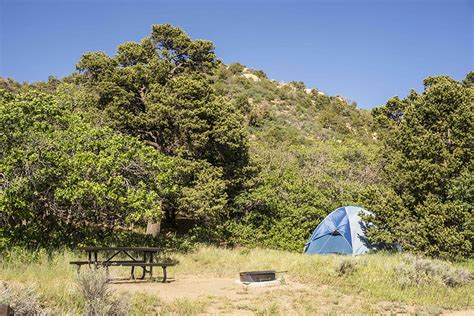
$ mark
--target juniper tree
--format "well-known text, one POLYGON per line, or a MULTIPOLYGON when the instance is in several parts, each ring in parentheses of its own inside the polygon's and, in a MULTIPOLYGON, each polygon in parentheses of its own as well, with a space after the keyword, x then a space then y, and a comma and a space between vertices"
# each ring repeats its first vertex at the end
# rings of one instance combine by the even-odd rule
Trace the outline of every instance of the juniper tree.
POLYGON ((473 211, 474 199, 473 191, 474 183, 473 171, 474 117, 474 92, 472 88, 445 76, 427 78, 424 82, 424 93, 417 95, 413 94, 405 100, 390 100, 385 111, 389 111, 395 101, 403 106, 396 108, 401 114, 395 118, 398 124, 392 124, 385 140, 383 162, 387 190, 374 190, 369 198, 372 210, 377 214, 373 221, 375 225, 369 234, 374 240, 388 243, 397 242, 405 249, 430 255, 449 258, 473 255, 474 241, 473 211))
POLYGON ((203 40, 193 40, 181 30, 170 25, 153 25, 151 34, 140 42, 128 42, 119 46, 116 55, 111 57, 102 52, 88 53, 82 56, 77 66, 81 75, 79 79, 91 92, 98 95, 97 107, 109 116, 114 128, 122 132, 138 137, 146 143, 165 155, 181 158, 189 162, 183 174, 180 193, 164 203, 168 220, 172 223, 177 212, 181 211, 188 216, 194 216, 199 213, 201 218, 211 217, 223 211, 228 198, 238 193, 241 175, 248 159, 247 136, 243 117, 235 107, 214 92, 209 78, 219 64, 214 52, 214 47, 211 42, 203 40), (214 196, 221 195, 216 200, 204 198, 212 188, 214 196), (191 199, 185 196, 186 192, 202 197, 190 203, 191 199), (204 211, 194 212, 205 208, 209 209, 208 217, 204 211), (204 169, 206 174, 214 176, 203 177, 202 173, 204 169), (199 193, 199 187, 208 188, 199 193), (210 183, 211 178, 218 182, 210 183))

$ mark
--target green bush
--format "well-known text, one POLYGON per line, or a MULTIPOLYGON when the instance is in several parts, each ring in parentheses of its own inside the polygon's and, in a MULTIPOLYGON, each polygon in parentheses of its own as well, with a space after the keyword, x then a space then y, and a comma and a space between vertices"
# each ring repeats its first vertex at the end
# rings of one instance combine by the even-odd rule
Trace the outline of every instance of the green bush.
POLYGON ((242 73, 245 67, 242 64, 238 63, 233 63, 228 66, 228 70, 234 75, 237 75, 242 73))

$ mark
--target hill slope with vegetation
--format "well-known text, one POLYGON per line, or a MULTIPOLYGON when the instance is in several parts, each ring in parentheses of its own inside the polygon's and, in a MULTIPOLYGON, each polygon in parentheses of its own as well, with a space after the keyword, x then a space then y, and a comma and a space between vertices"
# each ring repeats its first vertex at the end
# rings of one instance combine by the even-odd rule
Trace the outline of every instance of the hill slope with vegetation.
POLYGON ((263 71, 249 69, 239 64, 220 65, 212 79, 217 92, 235 104, 245 117, 249 136, 251 166, 256 169, 254 174, 246 183, 245 191, 235 200, 237 212, 236 220, 228 223, 229 229, 232 233, 231 240, 237 244, 256 245, 301 251, 305 241, 316 226, 330 211, 342 205, 358 203, 364 187, 379 181, 376 159, 376 154, 380 145, 377 140, 370 112, 362 109, 340 97, 330 97, 315 89, 306 88, 302 82, 283 83, 268 79, 263 71))

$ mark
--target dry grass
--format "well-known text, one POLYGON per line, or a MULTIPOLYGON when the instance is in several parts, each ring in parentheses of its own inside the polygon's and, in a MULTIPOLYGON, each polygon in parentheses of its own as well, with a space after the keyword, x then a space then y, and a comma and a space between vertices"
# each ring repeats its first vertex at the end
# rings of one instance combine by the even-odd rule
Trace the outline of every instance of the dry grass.
POLYGON ((65 312, 83 309, 84 302, 75 290, 74 280, 76 275, 75 270, 70 267, 68 262, 75 259, 75 255, 68 251, 61 251, 50 257, 47 253, 42 251, 34 253, 23 250, 16 250, 11 252, 9 257, 3 258, 0 263, 0 280, 9 283, 19 283, 34 287, 42 302, 47 302, 48 307, 54 310, 65 312))
MULTIPOLYGON (((264 249, 226 249, 203 246, 188 254, 176 254, 172 255, 181 262, 169 271, 178 281, 182 277, 192 275, 215 277, 237 278, 238 272, 248 270, 267 270, 288 271, 284 276, 288 284, 301 284, 305 288, 295 289, 283 284, 281 289, 255 296, 241 292, 239 300, 222 297, 208 297, 204 294, 197 299, 186 298, 169 301, 162 300, 159 295, 147 293, 136 293, 127 296, 127 313, 133 315, 164 314, 192 315, 208 312, 220 314, 237 312, 263 315, 296 313, 301 314, 336 314, 348 309, 358 314, 380 313, 427 312, 432 311, 473 309, 474 303, 474 283, 470 280, 459 282, 474 272, 474 260, 454 265, 443 262, 427 260, 432 264, 449 268, 451 273, 440 278, 448 283, 428 282, 413 284, 400 282, 400 267, 408 264, 404 255, 377 254, 354 258, 334 256, 311 256, 295 253, 264 249), (448 286, 455 281, 457 286, 448 286)), ((12 259, 3 258, 0 264, 0 280, 12 284, 24 284, 35 288, 38 301, 45 307, 58 313, 82 314, 86 311, 87 299, 77 288, 75 269, 67 262, 84 256, 66 251, 60 252, 51 257, 44 253, 30 253, 18 251, 12 259)), ((124 275, 129 271, 123 270, 124 275)))
MULTIPOLYGON (((372 302, 385 301, 424 306, 436 306, 447 309, 465 309, 474 307, 474 282, 469 282, 459 287, 450 287, 434 283, 406 287, 399 284, 399 275, 396 270, 404 261, 404 254, 372 254, 354 258, 349 258, 337 256, 309 256, 302 254, 282 251, 263 249, 237 249, 231 250, 212 247, 201 247, 191 254, 187 255, 175 255, 180 261, 180 265, 176 269, 176 275, 183 274, 198 274, 228 277, 235 277, 239 271, 254 270, 266 270, 289 271, 286 275, 289 280, 312 285, 330 285, 335 287, 343 293, 353 295, 359 295, 372 302), (351 261, 351 272, 340 277, 341 262, 351 261)), ((472 272, 474 271, 474 261, 471 260, 462 264, 453 265, 444 263, 454 271, 456 267, 472 272)))
POLYGON ((177 299, 168 303, 161 300, 155 295, 149 294, 145 292, 140 293, 136 293, 130 301, 128 313, 131 315, 178 315, 195 315, 203 313, 209 301, 205 299, 177 299))
POLYGON ((6 304, 11 306, 14 310, 16 314, 21 315, 44 315, 48 312, 43 307, 38 297, 36 289, 32 286, 27 285, 17 284, 0 283, 0 304, 6 304))

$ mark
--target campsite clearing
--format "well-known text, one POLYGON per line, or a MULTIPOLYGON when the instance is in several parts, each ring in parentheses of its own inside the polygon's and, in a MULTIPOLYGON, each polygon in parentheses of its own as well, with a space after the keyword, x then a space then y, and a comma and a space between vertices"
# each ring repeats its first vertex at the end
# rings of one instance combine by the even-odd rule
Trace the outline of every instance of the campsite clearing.
MULTIPOLYGON (((411 313, 434 314, 468 310, 474 308, 474 285, 472 281, 453 287, 442 285, 435 280, 421 284, 409 286, 399 283, 400 275, 395 270, 406 264, 403 254, 372 254, 356 257, 308 255, 283 251, 263 249, 230 249, 202 246, 187 254, 174 253, 173 257, 179 260, 179 264, 169 270, 169 283, 130 281, 124 281, 109 285, 110 289, 126 303, 131 313, 136 315, 161 313, 188 314, 226 313, 231 314, 286 314, 290 313, 309 314, 331 314, 344 312, 364 314, 373 313, 411 313), (251 288, 236 284, 240 271, 268 270, 289 271, 281 276, 281 286, 265 288, 251 288)), ((76 270, 67 263, 79 255, 68 251, 56 253, 52 258, 42 252, 33 254, 20 251, 13 257, 7 257, 1 260, 0 279, 7 283, 24 284, 35 289, 42 305, 59 313, 69 311, 80 313, 85 305, 77 293, 76 270)), ((452 268, 474 272, 474 261, 470 260, 463 263, 453 264, 452 268)), ((115 267, 110 270, 112 276, 129 276, 129 268, 115 267)))
POLYGON ((176 306, 176 304, 187 304, 195 306, 195 312, 200 313, 241 315, 268 314, 339 314, 346 312, 348 307, 352 313, 365 314, 381 311, 406 312, 414 312, 416 307, 403 304, 395 304, 388 302, 375 303, 358 296, 344 294, 334 287, 326 285, 312 285, 295 282, 286 279, 280 286, 272 287, 249 287, 235 283, 236 278, 222 277, 211 277, 191 275, 180 275, 177 279, 171 282, 165 287, 158 283, 117 283, 112 286, 117 292, 127 295, 132 294, 136 299, 155 303, 148 305, 143 312, 151 314, 162 309, 166 306, 176 306))

